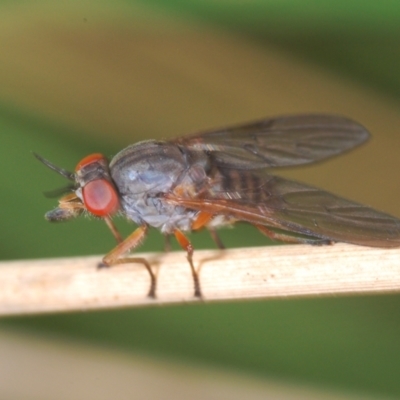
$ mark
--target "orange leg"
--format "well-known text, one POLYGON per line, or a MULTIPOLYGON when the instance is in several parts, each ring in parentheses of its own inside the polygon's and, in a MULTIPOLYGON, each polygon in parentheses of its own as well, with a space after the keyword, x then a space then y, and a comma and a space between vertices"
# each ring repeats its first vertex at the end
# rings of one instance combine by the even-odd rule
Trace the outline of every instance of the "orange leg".
POLYGON ((201 211, 197 215, 197 216, 196 220, 193 221, 192 226, 191 225, 192 230, 198 230, 205 226, 208 222, 212 219, 213 215, 207 212, 201 211))
POLYGON ((219 236, 217 232, 214 228, 209 227, 208 229, 212 238, 216 244, 218 248, 222 250, 226 248, 225 247, 219 236))
POLYGON ((115 248, 105 255, 99 267, 109 267, 114 266, 119 264, 130 263, 140 263, 144 265, 149 273, 151 280, 150 288, 148 294, 149 297, 155 298, 156 286, 156 276, 152 270, 150 265, 146 259, 138 257, 121 257, 126 253, 134 249, 142 242, 145 237, 147 233, 148 229, 147 225, 143 225, 138 228, 130 235, 123 241, 118 244, 115 248))
POLYGON ((281 233, 277 233, 269 229, 262 225, 255 225, 254 226, 259 229, 262 233, 268 237, 273 240, 277 240, 288 243, 305 244, 318 245, 331 244, 334 242, 328 239, 312 238, 314 237, 306 238, 293 236, 281 233))
MULTIPOLYGON (((214 215, 207 212, 201 211, 200 211, 196 219, 191 226, 192 230, 198 230, 205 226, 213 217, 214 215)), ((208 229, 212 238, 216 244, 219 249, 225 249, 225 246, 224 246, 215 229, 211 227, 208 227, 208 229)))
POLYGON ((113 222, 110 217, 106 216, 104 219, 107 225, 111 231, 117 242, 117 243, 121 243, 123 240, 123 239, 117 228, 113 222))
POLYGON ((189 262, 190 265, 193 278, 194 286, 194 293, 195 297, 201 298, 202 296, 198 274, 194 267, 193 262, 193 247, 191 243, 187 237, 179 230, 175 230, 174 233, 177 240, 179 244, 183 249, 187 251, 187 258, 189 262))

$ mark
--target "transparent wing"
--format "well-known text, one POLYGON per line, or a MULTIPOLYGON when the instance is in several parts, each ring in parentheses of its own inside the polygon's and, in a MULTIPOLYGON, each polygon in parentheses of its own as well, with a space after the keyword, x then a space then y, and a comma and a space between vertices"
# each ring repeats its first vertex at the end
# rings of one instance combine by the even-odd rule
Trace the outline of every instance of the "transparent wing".
POLYGON ((252 169, 301 165, 316 162, 340 154, 353 148, 366 141, 370 135, 366 129, 357 123, 344 117, 328 115, 297 115, 272 118, 232 127, 223 128, 182 137, 176 139, 172 142, 190 149, 202 150, 208 152, 213 158, 215 164, 226 168, 247 169, 252 169))
POLYGON ((225 171, 210 189, 203 192, 198 198, 192 199, 172 194, 166 199, 185 207, 205 211, 215 215, 228 215, 236 219, 283 230, 289 232, 340 242, 344 242, 367 246, 388 248, 400 246, 400 220, 394 217, 357 203, 344 199, 320 189, 279 177, 263 174, 259 174, 255 171, 245 171, 235 188, 233 182, 233 172, 237 175, 238 171, 225 171))

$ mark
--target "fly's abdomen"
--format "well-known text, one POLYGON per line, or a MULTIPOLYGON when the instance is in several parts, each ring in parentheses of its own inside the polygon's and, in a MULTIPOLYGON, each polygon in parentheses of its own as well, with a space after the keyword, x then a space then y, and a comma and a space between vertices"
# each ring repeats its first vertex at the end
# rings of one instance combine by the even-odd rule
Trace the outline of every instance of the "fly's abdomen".
POLYGON ((211 190, 212 194, 217 198, 221 198, 233 200, 240 202, 257 204, 258 203, 262 203, 269 199, 269 195, 268 186, 272 184, 274 177, 272 176, 260 176, 256 171, 246 170, 239 170, 228 168, 216 168, 214 178, 212 179, 213 183, 211 190))

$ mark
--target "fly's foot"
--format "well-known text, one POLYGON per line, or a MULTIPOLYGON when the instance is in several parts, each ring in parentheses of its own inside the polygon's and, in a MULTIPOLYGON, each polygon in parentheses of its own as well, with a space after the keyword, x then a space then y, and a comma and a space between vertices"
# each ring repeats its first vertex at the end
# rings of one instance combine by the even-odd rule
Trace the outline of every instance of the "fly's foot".
POLYGON ((149 291, 147 295, 147 297, 153 300, 156 299, 156 281, 152 279, 151 282, 149 291))
POLYGON ((195 284, 194 297, 198 299, 199 300, 203 300, 203 297, 202 292, 200 286, 199 286, 195 284))
POLYGON ((109 268, 110 266, 107 264, 101 261, 102 262, 98 262, 97 267, 98 270, 105 269, 109 268))

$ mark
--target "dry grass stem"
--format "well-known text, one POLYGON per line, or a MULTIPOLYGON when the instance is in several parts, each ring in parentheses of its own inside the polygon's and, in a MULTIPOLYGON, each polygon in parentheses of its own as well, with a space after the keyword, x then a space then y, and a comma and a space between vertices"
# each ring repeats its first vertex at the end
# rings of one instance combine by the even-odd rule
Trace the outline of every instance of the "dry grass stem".
POLYGON ((140 254, 150 261, 157 275, 157 299, 151 299, 146 296, 150 282, 148 273, 142 265, 128 264, 100 270, 95 268, 101 257, 86 257, 13 261, 0 262, 0 315, 9 315, 50 312, 59 312, 131 306, 142 306, 205 301, 312 296, 320 296, 344 294, 396 292, 400 290, 400 249, 377 249, 341 244, 330 246, 293 245, 234 249, 223 251, 196 251, 194 260, 199 272, 204 297, 201 301, 193 297, 193 281, 185 253, 181 252, 140 254))

